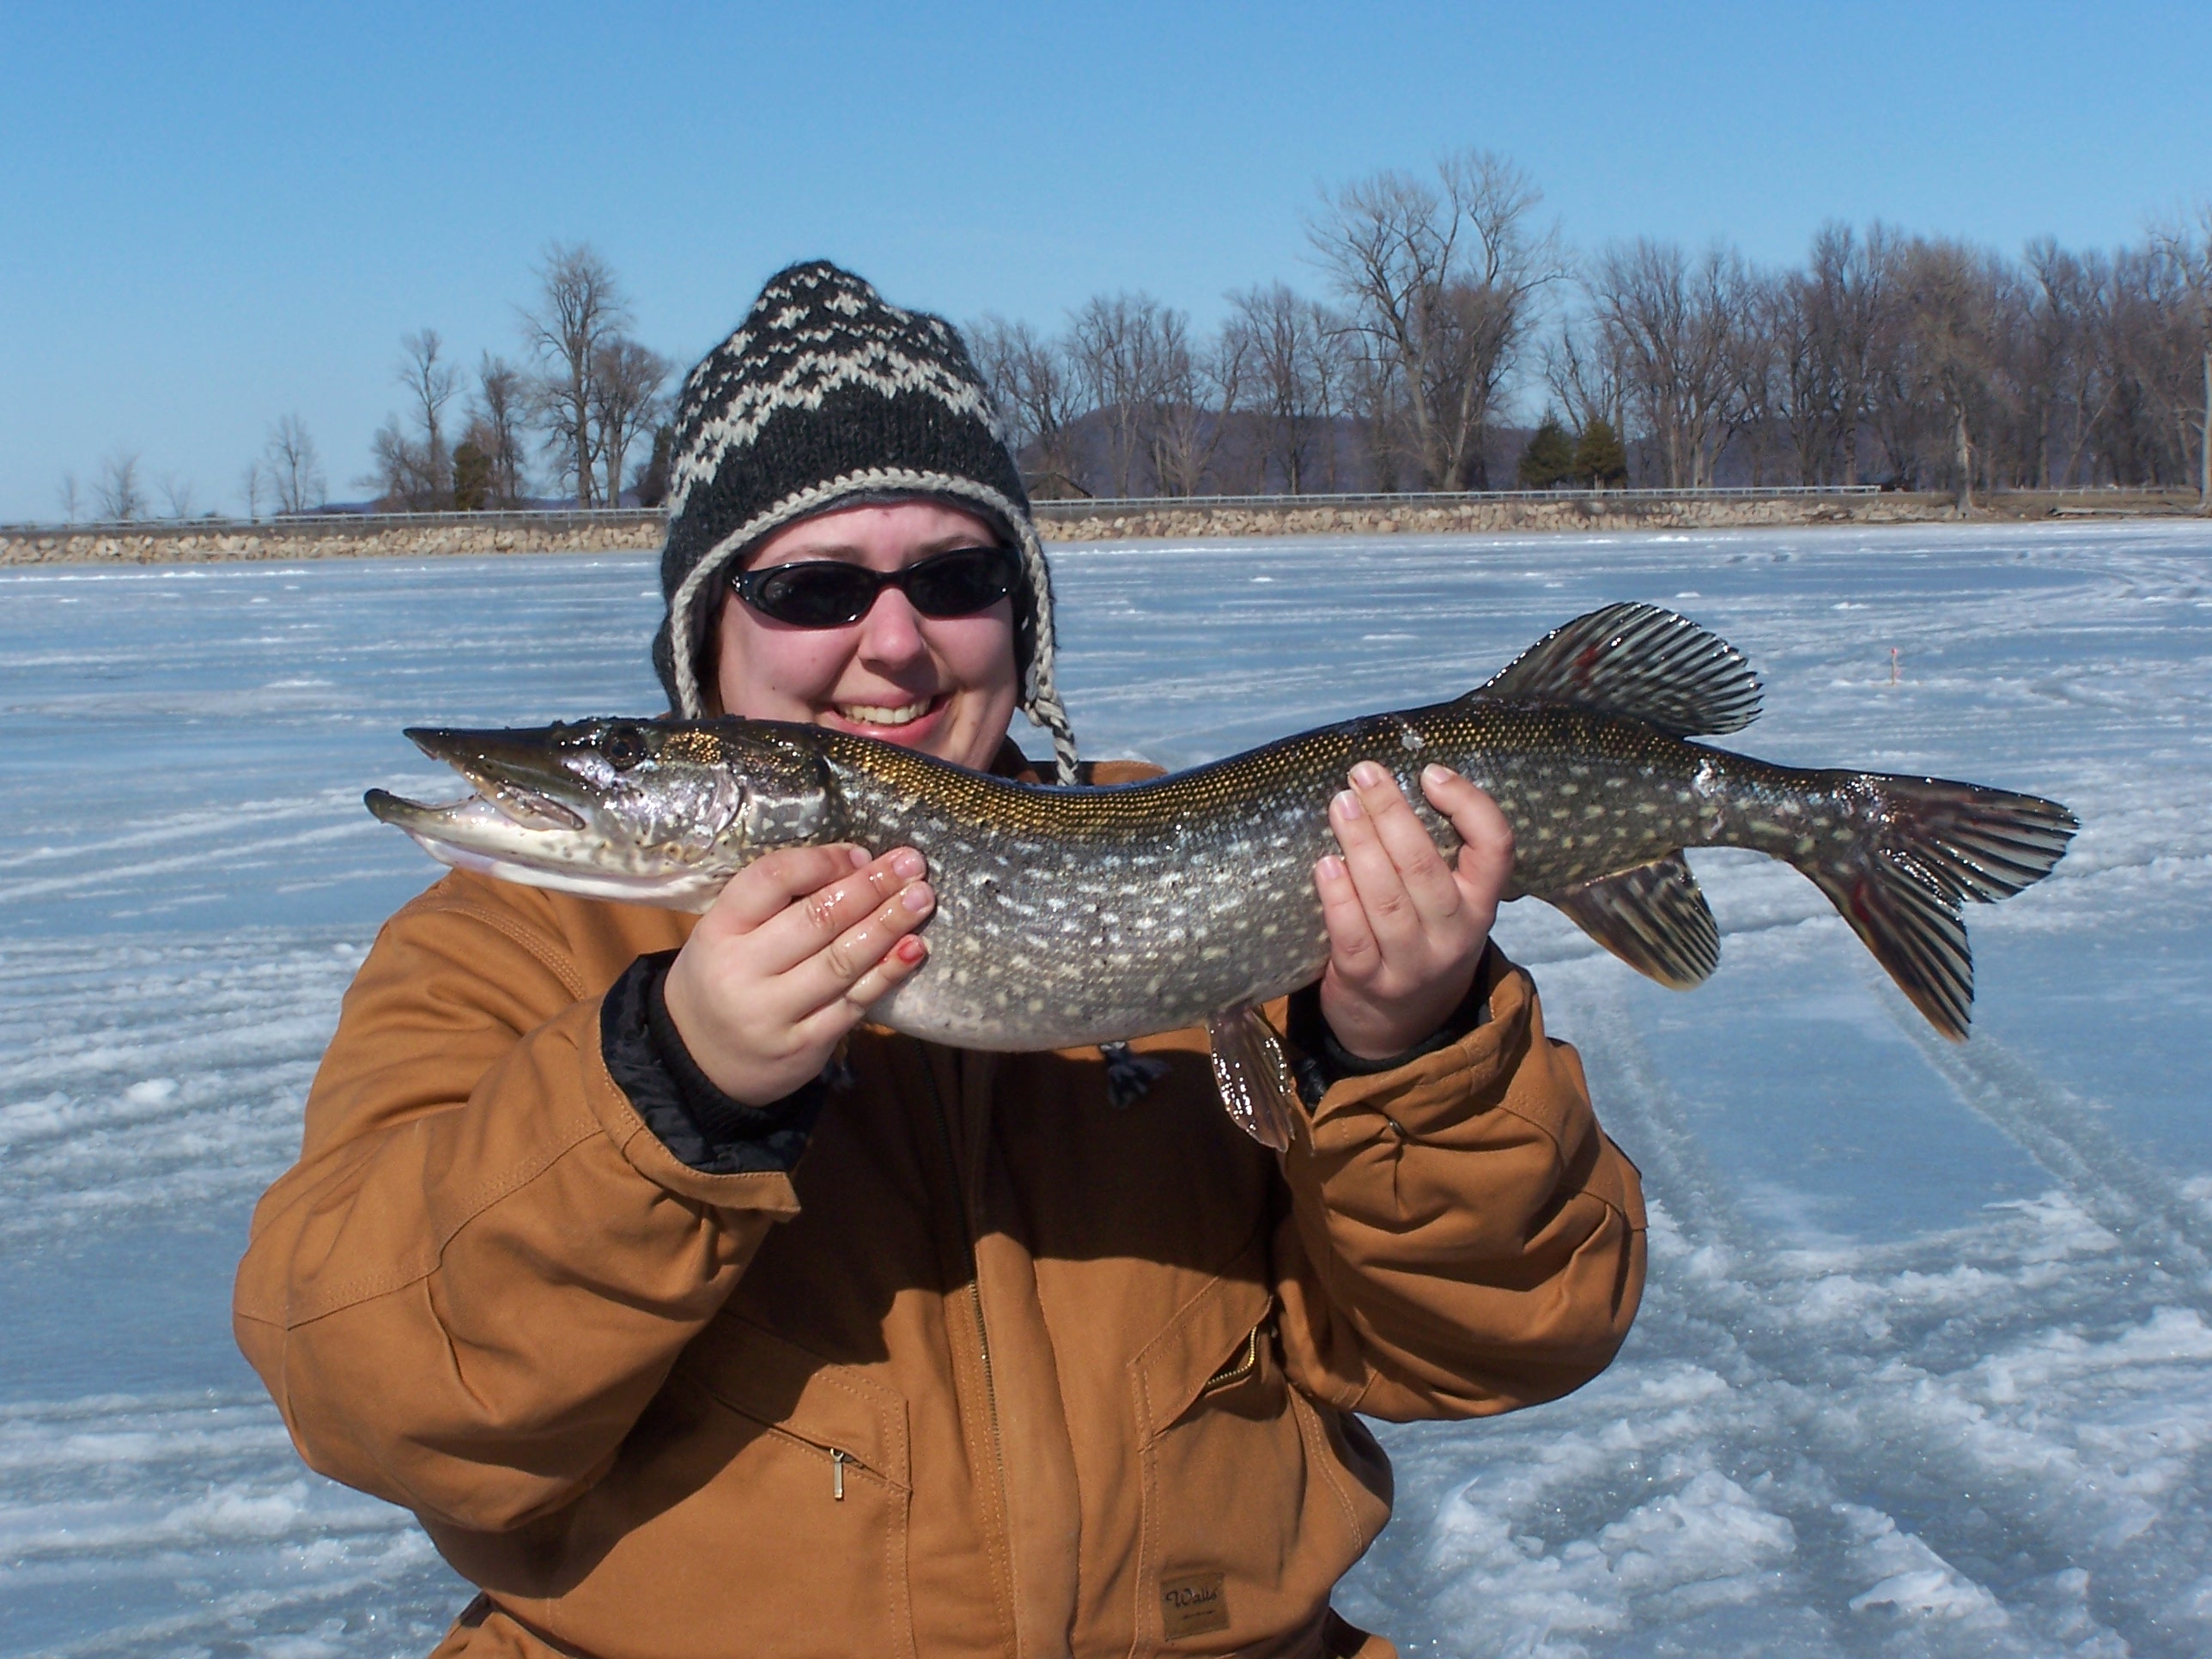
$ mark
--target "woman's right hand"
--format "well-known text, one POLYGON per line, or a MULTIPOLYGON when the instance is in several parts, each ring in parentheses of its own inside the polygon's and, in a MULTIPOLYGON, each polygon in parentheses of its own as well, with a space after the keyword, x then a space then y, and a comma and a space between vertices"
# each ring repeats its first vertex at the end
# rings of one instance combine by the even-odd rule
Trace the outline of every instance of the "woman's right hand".
POLYGON ((694 1061, 728 1097, 750 1105, 764 1105, 787 1096, 819 1073, 838 1043, 874 1002, 907 979, 927 958, 927 944, 915 933, 935 904, 921 854, 904 847, 872 859, 862 848, 842 846, 778 848, 735 876, 697 925, 670 969, 663 988, 666 1009, 694 1061))

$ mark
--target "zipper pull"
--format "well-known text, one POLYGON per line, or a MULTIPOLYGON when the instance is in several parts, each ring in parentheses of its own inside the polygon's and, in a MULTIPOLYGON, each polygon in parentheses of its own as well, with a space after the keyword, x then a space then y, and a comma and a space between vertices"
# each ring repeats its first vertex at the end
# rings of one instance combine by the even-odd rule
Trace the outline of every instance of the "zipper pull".
POLYGON ((840 1449, 832 1449, 830 1453, 833 1472, 833 1500, 842 1502, 845 1498, 845 1486, 844 1466, 850 1459, 848 1454, 840 1449))

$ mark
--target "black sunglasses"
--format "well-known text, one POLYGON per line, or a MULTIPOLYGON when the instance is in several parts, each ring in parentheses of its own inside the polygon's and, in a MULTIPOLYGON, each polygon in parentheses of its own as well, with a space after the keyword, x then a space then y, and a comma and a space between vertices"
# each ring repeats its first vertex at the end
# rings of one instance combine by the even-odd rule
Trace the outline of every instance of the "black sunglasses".
POLYGON ((750 608, 769 618, 801 628, 823 629, 850 625, 866 615, 884 587, 896 587, 921 616, 941 619, 974 615, 1007 598, 1019 580, 1019 550, 1001 545, 958 548, 933 555, 896 572, 884 574, 855 564, 834 561, 810 561, 742 572, 729 578, 729 587, 750 608))

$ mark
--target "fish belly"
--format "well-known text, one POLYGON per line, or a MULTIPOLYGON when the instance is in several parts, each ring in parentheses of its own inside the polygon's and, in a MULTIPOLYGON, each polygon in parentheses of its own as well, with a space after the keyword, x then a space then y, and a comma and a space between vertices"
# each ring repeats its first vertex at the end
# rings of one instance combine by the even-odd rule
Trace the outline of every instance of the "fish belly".
POLYGON ((1012 1051, 1077 1047, 1185 1028, 1237 1006, 1270 1000, 1316 979, 1328 957, 1327 937, 1310 866, 1330 847, 1323 797, 1267 802, 1233 818, 1198 818, 1126 839, 1026 840, 977 826, 912 820, 880 827, 883 845, 904 839, 927 858, 939 905, 924 932, 932 953, 925 968, 876 1006, 871 1017, 896 1030, 958 1046, 1012 1051))

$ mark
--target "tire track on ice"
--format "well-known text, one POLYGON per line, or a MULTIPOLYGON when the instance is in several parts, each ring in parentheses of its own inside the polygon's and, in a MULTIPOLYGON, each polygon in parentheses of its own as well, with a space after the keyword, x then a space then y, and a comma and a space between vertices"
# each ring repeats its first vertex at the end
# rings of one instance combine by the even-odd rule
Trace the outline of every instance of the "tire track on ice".
MULTIPOLYGON (((1654 1335, 1671 1355, 1725 1376, 1739 1398, 1717 1437, 1731 1447, 1740 1484, 1781 1474, 1807 1577, 1815 1584, 1849 1585, 1875 1542, 1923 1540, 1957 1597, 1985 1597, 2017 1637, 2057 1635, 2045 1601, 2086 1562, 2097 1569, 2076 1609, 2096 1625, 2069 1640, 2108 1638, 2139 1653, 2194 1651, 2172 1646, 2178 1587, 2162 1565, 2212 1552, 2200 1475, 2179 1480, 2162 1508, 2130 1487, 2125 1470, 2085 1459, 2080 1449, 2021 1429, 1974 1396, 1986 1368, 2061 1322, 2111 1323, 2117 1312, 2109 1275, 2044 1271, 2027 1209, 1990 1227, 1964 1229, 1873 1249, 1776 1251, 1765 1229, 1747 1219, 1688 1127, 1686 1115, 1651 1060, 1621 999, 1594 987, 1586 1014, 1575 1021, 1607 1121, 1647 1164, 1662 1212, 1654 1231, 1654 1335), (2154 1526, 2165 1535, 2153 1560, 2129 1548, 2154 1526), (1875 1310, 1875 1328, 1848 1329, 1844 1317, 1864 1305, 1875 1310), (1978 1363, 1944 1368, 1945 1350, 1978 1363)), ((1865 1630, 1863 1595, 1826 1598, 1820 1608, 1838 1630, 1865 1630)), ((1954 1632, 1959 1653, 2003 1652, 2009 1640, 1985 1622, 1954 1632)), ((2124 1316, 2153 1325, 2171 1298, 2150 1294, 2136 1274, 2124 1316)), ((2124 1239, 2098 1255, 2132 1256, 2124 1239)), ((2207 1336, 2200 1322, 2183 1339, 2207 1336)))

